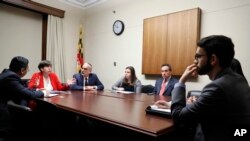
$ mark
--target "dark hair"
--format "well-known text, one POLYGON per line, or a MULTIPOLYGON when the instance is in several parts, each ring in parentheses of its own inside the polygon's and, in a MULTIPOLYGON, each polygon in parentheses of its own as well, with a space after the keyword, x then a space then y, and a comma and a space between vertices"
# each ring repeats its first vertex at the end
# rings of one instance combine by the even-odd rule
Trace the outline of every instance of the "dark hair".
MULTIPOLYGON (((130 66, 127 66, 126 69, 129 69, 131 72, 131 83, 134 84, 134 83, 137 79, 134 67, 130 66)), ((126 84, 128 80, 125 79, 126 80, 124 80, 126 84)))
POLYGON ((232 60, 234 57, 235 52, 234 51, 234 45, 231 39, 232 38, 227 37, 223 35, 212 35, 201 39, 197 44, 200 48, 202 48, 206 51, 208 58, 211 58, 211 55, 214 54, 218 57, 219 61, 219 65, 223 68, 226 68, 231 66, 232 60))
POLYGON ((10 63, 9 68, 9 69, 14 72, 18 72, 21 71, 22 68, 27 68, 29 61, 27 58, 21 56, 17 56, 13 58, 12 59, 10 63))
POLYGON ((243 72, 241 65, 239 61, 240 60, 238 60, 235 58, 233 58, 231 66, 231 69, 235 72, 239 74, 247 81, 247 80, 244 75, 243 72))
POLYGON ((38 66, 39 70, 41 71, 42 68, 52 66, 51 62, 47 60, 44 60, 40 62, 38 66))
POLYGON ((161 68, 165 66, 167 66, 169 69, 169 71, 172 71, 172 68, 170 64, 162 64, 161 68))

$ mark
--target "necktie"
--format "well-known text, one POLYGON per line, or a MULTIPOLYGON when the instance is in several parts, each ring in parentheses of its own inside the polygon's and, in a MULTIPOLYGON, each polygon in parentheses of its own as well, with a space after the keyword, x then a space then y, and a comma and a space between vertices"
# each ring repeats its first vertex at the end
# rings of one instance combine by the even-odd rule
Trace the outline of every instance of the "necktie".
POLYGON ((167 82, 165 78, 162 83, 161 88, 159 95, 163 95, 164 92, 166 87, 166 82, 167 82))
POLYGON ((88 86, 88 79, 89 78, 85 77, 85 86, 88 86))

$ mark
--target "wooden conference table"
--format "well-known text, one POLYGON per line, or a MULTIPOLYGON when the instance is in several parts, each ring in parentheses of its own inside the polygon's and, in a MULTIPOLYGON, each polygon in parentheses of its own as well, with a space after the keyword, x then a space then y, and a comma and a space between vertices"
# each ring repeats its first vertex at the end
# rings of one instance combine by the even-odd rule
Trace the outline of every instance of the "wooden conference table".
POLYGON ((145 111, 146 107, 152 104, 157 100, 164 98, 164 99, 168 100, 168 97, 161 97, 153 95, 148 95, 143 93, 139 94, 127 94, 117 93, 110 91, 107 90, 103 91, 96 91, 92 92, 88 91, 68 91, 53 97, 49 98, 44 98, 45 101, 55 104, 58 107, 62 109, 98 120, 110 124, 114 125, 131 130, 134 132, 137 132, 148 135, 152 137, 158 137, 170 133, 174 130, 173 123, 171 118, 162 117, 148 114, 147 115, 145 111))

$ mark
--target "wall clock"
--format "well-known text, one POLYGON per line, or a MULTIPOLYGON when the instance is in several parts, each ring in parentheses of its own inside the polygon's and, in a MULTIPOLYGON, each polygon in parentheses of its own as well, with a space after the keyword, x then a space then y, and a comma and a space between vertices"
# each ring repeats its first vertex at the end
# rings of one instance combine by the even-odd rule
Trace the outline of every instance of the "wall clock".
POLYGON ((124 23, 120 20, 116 20, 113 25, 113 30, 114 34, 119 35, 121 35, 123 32, 125 27, 124 23))

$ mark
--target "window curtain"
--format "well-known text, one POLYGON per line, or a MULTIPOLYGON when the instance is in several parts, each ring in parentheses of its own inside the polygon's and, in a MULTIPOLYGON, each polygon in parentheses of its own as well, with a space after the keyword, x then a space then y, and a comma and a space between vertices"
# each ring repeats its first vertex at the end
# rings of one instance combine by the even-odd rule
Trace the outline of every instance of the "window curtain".
POLYGON ((52 68, 53 72, 55 72, 61 81, 62 82, 66 82, 65 75, 65 64, 64 58, 65 58, 63 46, 63 23, 62 18, 57 17, 50 15, 48 15, 48 19, 47 34, 47 47, 46 56, 47 60, 50 60, 52 64, 52 68))

